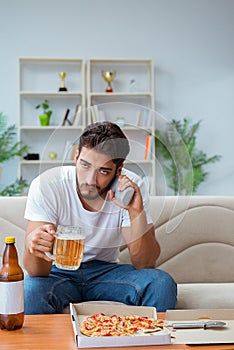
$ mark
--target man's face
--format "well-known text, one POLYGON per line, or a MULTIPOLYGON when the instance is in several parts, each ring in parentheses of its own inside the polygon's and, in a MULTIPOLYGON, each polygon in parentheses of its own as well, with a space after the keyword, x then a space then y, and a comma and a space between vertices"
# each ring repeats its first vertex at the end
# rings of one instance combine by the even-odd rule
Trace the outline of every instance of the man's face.
POLYGON ((110 183, 116 175, 116 165, 108 155, 101 153, 89 148, 83 147, 77 159, 76 166, 77 171, 78 189, 83 198, 87 200, 95 200, 101 196, 105 196, 107 191, 110 183))

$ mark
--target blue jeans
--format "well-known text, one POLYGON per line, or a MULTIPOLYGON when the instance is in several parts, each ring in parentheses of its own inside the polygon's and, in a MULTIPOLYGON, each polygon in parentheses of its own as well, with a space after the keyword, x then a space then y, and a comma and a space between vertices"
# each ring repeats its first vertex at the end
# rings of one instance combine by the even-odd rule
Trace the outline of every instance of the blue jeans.
POLYGON ((70 303, 77 303, 87 301, 91 301, 105 300, 121 302, 128 305, 147 306, 155 306, 158 312, 164 311, 175 308, 177 292, 177 287, 175 282, 170 275, 163 271, 158 269, 144 269, 138 270, 129 264, 118 264, 94 260, 86 263, 82 263, 79 269, 75 271, 68 271, 56 268, 54 265, 48 277, 33 277, 25 276, 25 314, 44 314, 61 313, 64 308, 70 303))

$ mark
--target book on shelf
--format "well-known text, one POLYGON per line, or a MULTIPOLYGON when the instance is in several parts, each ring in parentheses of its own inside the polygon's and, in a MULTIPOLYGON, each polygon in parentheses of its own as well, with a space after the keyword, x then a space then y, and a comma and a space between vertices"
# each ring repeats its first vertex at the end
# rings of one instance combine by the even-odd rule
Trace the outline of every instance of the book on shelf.
POLYGON ((105 117, 105 112, 96 105, 93 105, 90 109, 90 122, 93 123, 98 122, 102 122, 106 120, 105 117))
POLYGON ((150 127, 152 123, 152 115, 150 110, 145 108, 139 111, 137 122, 137 126, 146 127, 150 127))
POLYGON ((66 109, 66 111, 62 122, 62 126, 64 126, 66 123, 67 121, 70 126, 71 124, 71 122, 68 118, 68 114, 69 116, 70 109, 66 109))
POLYGON ((97 105, 94 105, 90 107, 90 123, 94 123, 97 122, 98 110, 98 109, 97 105))
POLYGON ((76 107, 74 115, 72 120, 71 123, 72 126, 82 125, 82 108, 80 104, 77 104, 76 107))
POLYGON ((152 135, 148 134, 147 133, 145 140, 144 158, 144 160, 150 160, 152 157, 152 147, 153 139, 152 135))

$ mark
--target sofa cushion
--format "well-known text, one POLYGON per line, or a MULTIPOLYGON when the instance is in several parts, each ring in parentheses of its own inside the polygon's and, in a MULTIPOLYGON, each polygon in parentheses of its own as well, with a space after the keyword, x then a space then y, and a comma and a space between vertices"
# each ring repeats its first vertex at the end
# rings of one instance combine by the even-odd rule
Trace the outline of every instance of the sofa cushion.
POLYGON ((16 246, 18 254, 20 264, 23 268, 23 254, 25 243, 25 233, 27 222, 24 218, 24 213, 26 202, 26 197, 0 197, 0 248, 1 246, 0 255, 0 261, 2 261, 2 256, 5 245, 5 236, 15 236, 16 240, 16 246))
POLYGON ((234 220, 234 197, 197 196, 185 197, 187 196, 174 197, 156 197, 151 197, 150 208, 155 227, 155 233, 161 247, 161 252, 157 263, 158 267, 170 273, 178 283, 199 283, 234 282, 234 220))
POLYGON ((176 309, 180 309, 230 309, 230 308, 234 309, 234 283, 192 283, 187 284, 178 284, 178 297, 176 309))

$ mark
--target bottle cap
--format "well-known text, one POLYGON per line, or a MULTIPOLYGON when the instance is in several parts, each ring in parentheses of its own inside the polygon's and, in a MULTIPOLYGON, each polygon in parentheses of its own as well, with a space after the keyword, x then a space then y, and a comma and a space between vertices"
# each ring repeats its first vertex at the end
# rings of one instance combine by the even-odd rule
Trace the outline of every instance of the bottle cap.
POLYGON ((15 243, 15 237, 13 236, 8 236, 6 237, 5 238, 5 243, 8 244, 15 243))

